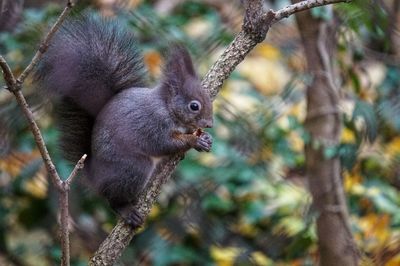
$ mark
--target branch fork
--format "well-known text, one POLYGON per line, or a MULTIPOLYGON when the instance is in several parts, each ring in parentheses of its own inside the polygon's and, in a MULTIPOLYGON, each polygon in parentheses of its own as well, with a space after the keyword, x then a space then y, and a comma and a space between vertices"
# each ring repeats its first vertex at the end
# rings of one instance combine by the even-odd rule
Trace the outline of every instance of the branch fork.
POLYGON ((264 12, 262 1, 254 0, 249 0, 246 4, 246 9, 242 29, 245 32, 253 39, 258 43, 264 40, 273 20, 275 19, 275 13, 272 9, 267 12, 264 12))

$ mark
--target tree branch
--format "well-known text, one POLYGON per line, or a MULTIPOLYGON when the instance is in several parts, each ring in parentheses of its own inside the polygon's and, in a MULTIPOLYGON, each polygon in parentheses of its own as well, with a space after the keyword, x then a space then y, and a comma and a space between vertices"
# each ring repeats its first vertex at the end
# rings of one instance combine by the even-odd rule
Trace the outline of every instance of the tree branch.
POLYGON ((16 79, 9 66, 3 56, 0 54, 0 67, 2 70, 4 79, 7 85, 5 88, 9 90, 15 97, 18 104, 22 110, 24 115, 28 121, 29 126, 41 155, 51 180, 55 186, 60 196, 59 200, 60 212, 60 222, 61 240, 62 252, 61 265, 66 266, 70 266, 69 222, 68 201, 69 190, 71 182, 77 174, 79 170, 83 168, 86 157, 86 154, 80 159, 66 181, 61 179, 51 158, 48 151, 39 128, 35 120, 34 115, 27 102, 21 90, 25 78, 29 75, 47 49, 51 39, 62 23, 70 11, 73 6, 72 0, 68 0, 66 6, 61 14, 46 36, 39 49, 21 75, 16 79))
POLYGON ((54 25, 53 25, 40 46, 38 50, 27 67, 24 70, 18 78, 17 80, 19 84, 22 84, 27 76, 28 76, 37 64, 42 56, 48 48, 49 44, 50 41, 67 16, 74 5, 74 3, 70 0, 68 0, 66 5, 60 16, 58 18, 54 25))
MULTIPOLYGON (((120 219, 117 224, 107 238, 103 242, 90 261, 88 265, 112 265, 120 256, 125 248, 129 243, 136 232, 133 228, 120 219)), ((176 155, 163 161, 157 168, 149 183, 152 185, 145 191, 141 195, 138 202, 135 206, 135 208, 143 217, 147 217, 154 203, 161 191, 162 185, 166 183, 180 161, 184 157, 181 155, 176 155)))
POLYGON ((13 86, 15 86, 16 82, 15 78, 9 66, 3 56, 0 55, 0 66, 2 70, 4 79, 7 85, 5 88, 12 90, 13 86))
POLYGON ((62 181, 62 190, 59 190, 60 198, 59 196, 60 216, 60 222, 61 240, 62 252, 63 250, 61 261, 61 265, 66 266, 70 265, 70 255, 69 226, 69 195, 70 185, 74 178, 78 173, 84 166, 84 162, 87 156, 88 155, 84 154, 75 166, 73 170, 66 181, 62 181))
POLYGON ((65 182, 64 182, 67 187, 69 188, 73 180, 81 169, 83 169, 84 165, 84 161, 86 160, 87 156, 87 154, 84 154, 79 161, 78 161, 73 170, 65 182))
POLYGON ((16 83, 9 87, 14 95, 28 122, 28 124, 41 155, 44 162, 47 170, 52 181, 58 190, 62 190, 62 181, 50 156, 37 123, 35 121, 34 115, 29 106, 23 94, 20 89, 21 84, 16 83))
POLYGON ((278 22, 279 21, 290 16, 290 15, 313 8, 331 4, 339 3, 343 2, 348 3, 352 1, 350 0, 316 0, 314 1, 302 1, 288 6, 276 12, 275 18, 272 23, 278 22))
MULTIPOLYGON (((289 6, 275 12, 271 10, 267 12, 262 11, 262 0, 248 0, 246 6, 246 11, 245 18, 242 29, 220 57, 214 64, 208 72, 202 81, 203 88, 208 91, 214 100, 225 81, 235 68, 256 45, 264 40, 270 26, 275 23, 295 13, 315 7, 342 2, 351 2, 348 0, 310 0, 289 6)), ((119 257, 124 249, 129 243, 136 232, 122 220, 119 220, 117 224, 109 235, 102 243, 97 251, 91 259, 88 265, 112 265, 119 257)), ((170 158, 160 167, 155 171, 150 182, 150 186, 142 193, 136 206, 140 213, 147 217, 153 203, 157 198, 163 184, 168 181, 175 168, 181 159, 181 155, 170 158)))

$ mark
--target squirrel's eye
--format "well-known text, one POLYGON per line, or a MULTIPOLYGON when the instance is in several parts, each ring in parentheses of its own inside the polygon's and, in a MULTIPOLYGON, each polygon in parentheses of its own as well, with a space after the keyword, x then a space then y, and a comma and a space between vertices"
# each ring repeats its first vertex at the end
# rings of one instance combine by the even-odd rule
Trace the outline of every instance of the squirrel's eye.
POLYGON ((188 106, 190 110, 194 112, 198 112, 201 108, 201 103, 198 101, 196 100, 194 100, 190 102, 188 106))

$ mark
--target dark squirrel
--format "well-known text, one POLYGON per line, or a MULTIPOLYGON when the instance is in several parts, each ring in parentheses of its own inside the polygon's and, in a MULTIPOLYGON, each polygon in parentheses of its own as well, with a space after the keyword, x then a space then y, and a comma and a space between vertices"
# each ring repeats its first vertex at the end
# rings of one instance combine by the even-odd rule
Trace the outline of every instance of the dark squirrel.
POLYGON ((210 151, 213 137, 200 129, 213 127, 212 104, 209 95, 202 89, 189 54, 182 46, 173 46, 164 66, 163 79, 153 88, 146 88, 146 71, 133 35, 116 21, 87 14, 66 20, 52 40, 34 75, 34 79, 39 87, 52 97, 58 116, 58 122, 61 133, 61 146, 65 157, 72 162, 78 161, 84 153, 89 154, 83 171, 90 185, 108 200, 112 208, 131 226, 138 227, 143 223, 143 218, 133 207, 141 193, 147 184, 152 173, 161 159, 167 156, 185 152, 192 148, 198 151, 210 151))

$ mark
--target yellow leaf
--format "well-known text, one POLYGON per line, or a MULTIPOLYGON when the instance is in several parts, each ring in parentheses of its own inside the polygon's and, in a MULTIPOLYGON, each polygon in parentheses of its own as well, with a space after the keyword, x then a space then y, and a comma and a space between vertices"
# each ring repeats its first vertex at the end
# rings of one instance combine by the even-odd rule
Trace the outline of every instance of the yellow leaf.
POLYGON ((253 225, 244 221, 246 220, 241 218, 239 223, 234 225, 232 229, 232 230, 241 234, 242 235, 250 237, 254 237, 255 236, 259 233, 257 228, 253 225))
POLYGON ((293 236, 297 234, 302 230, 304 229, 304 224, 303 220, 297 217, 293 216, 294 217, 286 217, 281 220, 280 223, 273 228, 273 233, 277 235, 280 234, 288 235, 289 236, 293 236))
POLYGON ((386 261, 385 266, 396 266, 400 265, 400 254, 398 254, 398 255, 392 258, 387 262, 386 261))
POLYGON ((152 219, 157 217, 160 213, 160 209, 158 205, 156 204, 154 204, 150 211, 149 216, 148 214, 149 218, 151 218, 152 219))
MULTIPOLYGON (((249 96, 248 92, 251 91, 251 87, 249 83, 245 81, 237 80, 232 80, 228 79, 225 83, 224 87, 220 95, 226 100, 233 106, 236 108, 231 110, 234 112, 239 112, 237 113, 246 112, 250 112, 255 110, 259 101, 255 97, 249 96)), ((219 110, 219 106, 218 97, 217 100, 217 104, 213 110, 219 110)), ((232 119, 236 119, 236 117, 232 116, 232 119)), ((228 115, 230 114, 225 114, 228 115)), ((231 117, 226 117, 229 118, 231 117)))
POLYGON ((285 131, 290 129, 290 124, 289 117, 287 116, 282 116, 278 118, 276 122, 277 122, 278 126, 282 129, 285 130, 285 131))
POLYGON ((288 139, 289 143, 293 150, 297 152, 299 152, 303 151, 304 147, 304 142, 300 135, 297 132, 293 131, 289 134, 288 139))
POLYGON ((21 50, 19 49, 14 49, 7 54, 7 59, 8 57, 11 61, 18 62, 22 62, 24 58, 24 57, 21 50))
POLYGON ((221 163, 219 159, 215 154, 211 153, 201 153, 200 155, 199 153, 198 159, 201 164, 210 167, 216 167, 221 163))
POLYGON ((370 258, 366 256, 362 256, 360 264, 360 266, 375 266, 375 265, 374 261, 370 258))
POLYGON ((244 77, 248 79, 255 87, 258 90, 265 95, 269 95, 276 94, 281 91, 290 79, 289 73, 281 63, 277 61, 273 61, 262 57, 248 57, 237 67, 237 71, 244 77))
POLYGON ((366 251, 370 251, 385 245, 390 238, 391 234, 390 221, 390 216, 387 214, 379 214, 371 213, 359 219, 359 225, 362 230, 364 235, 365 247, 366 251))
POLYGON ((360 99, 361 99, 367 102, 372 103, 374 102, 378 95, 375 88, 374 89, 370 88, 362 88, 359 94, 360 99))
POLYGON ((273 265, 273 261, 266 256, 266 255, 261 252, 257 251, 258 252, 253 252, 251 255, 251 257, 255 263, 255 265, 260 266, 264 266, 273 265))
POLYGON ((124 4, 125 2, 128 8, 125 9, 131 9, 135 8, 144 1, 142 0, 127 0, 129 1, 124 1, 124 4))
POLYGON ((249 155, 248 162, 250 165, 254 165, 260 162, 267 161, 272 159, 274 155, 269 147, 264 147, 260 149, 257 149, 256 151, 249 155))
POLYGON ((202 36, 208 36, 212 30, 214 26, 209 20, 198 18, 190 19, 192 20, 188 23, 187 23, 184 29, 187 34, 192 38, 198 38, 202 36))
POLYGON ((33 178, 24 183, 23 187, 25 191, 26 191, 32 195, 37 198, 42 199, 46 198, 48 189, 47 173, 43 165, 38 171, 33 178))
POLYGON ((345 127, 346 128, 343 128, 341 136, 341 141, 344 143, 354 143, 356 139, 353 131, 345 127))
POLYGON ((352 188, 357 189, 357 185, 360 185, 362 181, 362 178, 360 174, 358 173, 349 173, 348 171, 344 171, 343 175, 344 179, 344 187, 346 191, 352 191, 353 193, 355 192, 351 190, 354 189, 352 188))
POLYGON ((261 56, 267 59, 273 60, 277 60, 281 58, 282 56, 279 49, 267 43, 260 43, 260 44, 256 46, 257 47, 253 50, 252 54, 256 54, 261 56))
POLYGON ((201 239, 202 235, 202 234, 197 226, 192 224, 189 224, 185 226, 185 227, 187 234, 191 235, 192 239, 194 237, 197 239, 201 239))
POLYGON ((306 101, 304 100, 302 100, 290 106, 288 111, 287 114, 295 117, 300 121, 304 121, 305 120, 306 110, 306 101))
POLYGON ((162 58, 160 54, 157 51, 153 50, 149 50, 151 51, 147 51, 144 55, 144 60, 145 64, 151 75, 155 76, 159 76, 161 73, 162 58))
POLYGON ((362 68, 355 67, 356 74, 359 78, 361 88, 359 93, 359 97, 365 101, 371 103, 375 101, 378 95, 376 87, 383 82, 387 71, 386 66, 380 62, 371 63, 362 68))
POLYGON ((234 247, 218 247, 214 245, 210 247, 210 254, 218 266, 230 266, 234 265, 235 259, 240 255, 242 251, 238 248, 234 247))
POLYGON ((389 142, 386 146, 385 150, 388 155, 388 156, 392 157, 396 155, 400 154, 400 137, 395 137, 394 139, 389 142))
POLYGON ((37 150, 27 153, 16 152, 12 152, 8 155, 0 158, 0 171, 3 171, 8 173, 12 176, 14 177, 20 174, 20 173, 24 167, 25 167, 34 160, 35 160, 41 156, 37 150))

